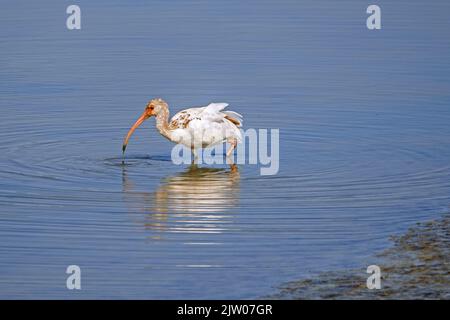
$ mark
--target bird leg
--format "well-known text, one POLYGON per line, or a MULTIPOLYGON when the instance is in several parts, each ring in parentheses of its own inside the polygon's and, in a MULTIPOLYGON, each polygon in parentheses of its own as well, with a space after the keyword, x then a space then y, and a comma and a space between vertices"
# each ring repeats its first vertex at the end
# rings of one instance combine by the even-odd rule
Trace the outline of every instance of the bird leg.
POLYGON ((192 155, 193 155, 192 162, 190 163, 194 164, 195 164, 195 163, 198 158, 198 154, 195 148, 193 147, 191 147, 192 155))
POLYGON ((232 153, 235 148, 236 148, 237 144, 237 140, 236 139, 232 139, 228 141, 230 143, 230 147, 226 154, 227 157, 229 157, 232 153))
POLYGON ((237 145, 237 141, 236 139, 232 139, 228 141, 230 144, 231 145, 226 155, 227 159, 227 162, 230 166, 230 171, 233 172, 238 172, 238 170, 236 164, 234 163, 234 159, 230 159, 230 157, 232 154, 237 145))

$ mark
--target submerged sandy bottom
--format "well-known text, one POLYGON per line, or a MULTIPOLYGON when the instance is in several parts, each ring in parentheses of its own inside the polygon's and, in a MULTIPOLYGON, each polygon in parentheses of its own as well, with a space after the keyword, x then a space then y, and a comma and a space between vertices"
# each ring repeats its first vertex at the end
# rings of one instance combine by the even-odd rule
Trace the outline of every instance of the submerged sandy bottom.
POLYGON ((284 299, 450 299, 450 268, 449 264, 450 252, 450 215, 445 215, 442 219, 418 224, 407 231, 404 235, 397 237, 392 237, 393 246, 379 254, 381 273, 381 290, 369 290, 366 286, 366 280, 369 275, 365 273, 365 268, 321 273, 318 278, 290 282, 282 286, 279 292, 269 298, 284 299))

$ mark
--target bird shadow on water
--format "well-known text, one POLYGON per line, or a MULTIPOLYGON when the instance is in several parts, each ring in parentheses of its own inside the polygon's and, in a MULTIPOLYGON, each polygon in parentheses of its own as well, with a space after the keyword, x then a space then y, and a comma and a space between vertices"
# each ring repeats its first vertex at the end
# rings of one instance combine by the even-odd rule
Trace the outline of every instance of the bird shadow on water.
POLYGON ((227 230, 232 218, 229 212, 239 204, 239 187, 240 175, 237 170, 230 169, 199 167, 193 163, 185 171, 163 178, 159 186, 153 190, 146 191, 139 187, 128 172, 127 166, 122 166, 122 176, 123 198, 128 211, 132 214, 134 220, 138 220, 145 228, 153 233, 152 238, 159 240, 164 239, 164 234, 173 233, 203 234, 210 233, 221 233, 227 230))

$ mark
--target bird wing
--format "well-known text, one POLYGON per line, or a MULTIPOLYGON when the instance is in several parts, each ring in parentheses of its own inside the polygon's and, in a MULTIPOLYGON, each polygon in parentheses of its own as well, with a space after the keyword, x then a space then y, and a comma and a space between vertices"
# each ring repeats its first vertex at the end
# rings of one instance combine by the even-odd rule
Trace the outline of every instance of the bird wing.
POLYGON ((183 144, 188 145, 192 145, 191 137, 195 138, 200 136, 201 140, 194 142, 194 145, 200 142, 203 147, 209 146, 224 142, 230 139, 237 139, 239 142, 243 140, 239 128, 242 123, 242 116, 232 111, 222 111, 229 105, 225 103, 212 103, 207 106, 196 108, 190 108, 179 112, 173 116, 168 127, 173 130, 173 135, 179 137, 178 141, 184 141, 183 144))
POLYGON ((210 103, 209 105, 203 108, 203 112, 210 113, 218 113, 224 109, 230 104, 227 103, 210 103))
POLYGON ((242 124, 242 116, 234 111, 221 111, 229 105, 226 103, 211 103, 207 106, 203 107, 191 108, 183 110, 179 112, 172 117, 169 125, 171 129, 183 129, 187 128, 195 123, 201 122, 208 123, 218 122, 219 123, 223 122, 227 120, 239 128, 242 124))
POLYGON ((188 127, 190 122, 197 119, 200 119, 200 115, 205 107, 201 107, 199 108, 191 108, 183 110, 174 115, 171 119, 169 124, 169 128, 172 129, 184 129, 188 127))
POLYGON ((208 114, 217 116, 220 120, 225 119, 229 121, 238 127, 241 127, 243 122, 242 117, 243 116, 238 113, 233 111, 222 111, 230 104, 224 103, 212 103, 205 107, 205 108, 203 112, 208 114))

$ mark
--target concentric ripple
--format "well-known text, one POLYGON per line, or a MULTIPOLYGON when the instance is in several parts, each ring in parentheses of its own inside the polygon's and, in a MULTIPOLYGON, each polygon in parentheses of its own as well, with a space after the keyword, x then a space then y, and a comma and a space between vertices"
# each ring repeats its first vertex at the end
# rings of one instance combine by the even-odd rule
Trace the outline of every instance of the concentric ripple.
MULTIPOLYGON (((124 159, 120 154, 120 136, 116 133, 127 129, 115 128, 86 131, 75 128, 64 129, 53 126, 51 118, 36 130, 29 122, 9 123, 1 129, 0 190, 2 249, 8 256, 2 259, 0 267, 7 270, 26 254, 31 254, 31 265, 50 259, 55 267, 69 259, 80 259, 98 271, 108 267, 107 261, 116 261, 113 272, 120 280, 120 285, 131 290, 139 286, 138 277, 162 278, 153 288, 168 286, 171 279, 188 283, 195 278, 197 269, 212 269, 247 278, 248 294, 259 282, 252 279, 251 274, 262 276, 271 270, 282 268, 285 275, 297 276, 300 263, 303 270, 342 264, 341 257, 345 257, 345 264, 354 264, 368 256, 367 248, 377 249, 385 243, 389 235, 413 222, 422 220, 445 210, 448 203, 450 187, 449 142, 441 135, 432 135, 424 129, 416 130, 406 121, 404 132, 384 124, 381 119, 371 124, 370 115, 360 115, 359 122, 369 124, 359 128, 347 123, 341 112, 335 112, 333 121, 322 122, 319 114, 312 114, 298 127, 289 124, 281 130, 279 174, 272 176, 259 176, 259 166, 241 165, 236 173, 226 166, 175 166, 170 159, 170 144, 164 144, 158 136, 143 129, 124 159), (137 268, 134 273, 124 278, 124 269, 137 268), (122 258, 131 254, 131 261, 122 258), (150 262, 151 268, 142 267, 150 262)), ((200 297, 199 291, 203 286, 190 283, 191 291, 200 297)), ((379 116, 391 120, 400 115, 387 113, 379 116)), ((109 287, 98 274, 97 285, 109 287)), ((26 274, 28 269, 24 266, 19 273, 26 274)))

